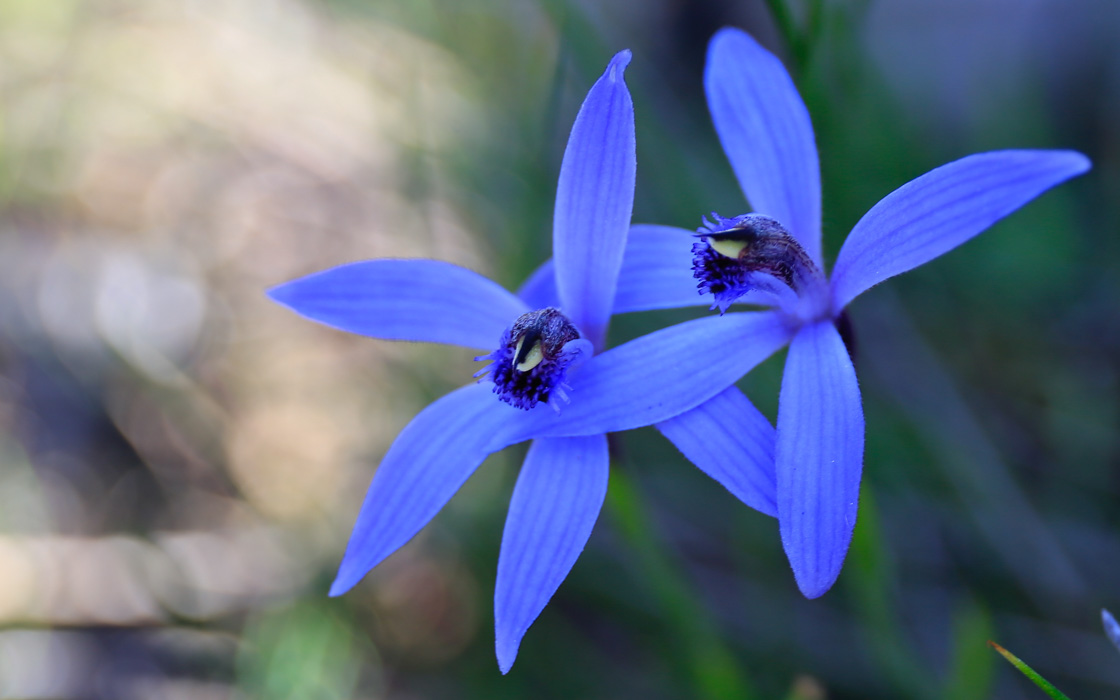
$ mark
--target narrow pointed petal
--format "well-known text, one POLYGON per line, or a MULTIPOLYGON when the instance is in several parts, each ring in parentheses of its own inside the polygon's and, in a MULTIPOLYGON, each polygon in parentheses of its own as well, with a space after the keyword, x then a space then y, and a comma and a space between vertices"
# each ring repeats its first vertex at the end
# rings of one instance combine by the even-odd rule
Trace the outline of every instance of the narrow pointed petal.
POLYGON ((584 437, 539 439, 533 442, 521 471, 512 497, 501 546, 494 599, 497 659, 503 675, 511 669, 524 634, 547 604, 583 550, 603 504, 607 488, 609 459, 606 435, 584 437))
POLYGON ((839 310, 864 291, 884 280, 917 267, 955 248, 1057 184, 1087 171, 1092 166, 1086 157, 1074 151, 1008 150, 971 155, 935 169, 897 189, 869 210, 855 226, 840 251, 832 276, 834 309, 839 310))
POLYGON ((692 270, 692 247, 696 240, 693 232, 673 227, 649 225, 636 225, 631 227, 625 253, 619 275, 613 310, 617 313, 695 306, 710 306, 711 298, 700 294, 692 270))
POLYGON ((630 51, 622 51, 613 58, 602 76, 591 89, 576 118, 562 162, 555 206, 553 240, 558 293, 562 309, 598 350, 603 347, 633 207, 636 165, 633 105, 623 77, 631 56, 630 51))
MULTIPOLYGON (((618 280, 613 312, 620 313, 694 306, 712 306, 712 295, 701 294, 698 289, 698 281, 693 275, 693 259, 692 246, 697 240, 693 232, 675 227, 651 225, 635 225, 631 227, 618 280)), ((770 305, 773 298, 760 290, 751 290, 738 299, 736 303, 770 305)))
POLYGON ((732 27, 718 31, 709 44, 704 80, 708 103, 716 131, 744 193, 755 211, 778 220, 800 243, 817 265, 821 266, 821 194, 818 156, 809 114, 788 73, 778 58, 762 47, 748 34, 732 27))
MULTIPOLYGON (((613 309, 614 314, 639 311, 692 306, 710 306, 711 298, 700 294, 691 268, 693 255, 691 249, 696 239, 691 231, 674 227, 651 225, 634 225, 630 229, 619 274, 613 309)), ((552 261, 547 261, 534 272, 517 293, 532 308, 542 308, 560 304, 555 290, 554 266, 552 261)))
POLYGON ((491 432, 520 412, 496 399, 489 384, 473 384, 451 393, 431 404, 407 425, 394 442, 378 467, 364 501, 337 576, 330 590, 332 596, 340 595, 350 589, 371 569, 407 542, 429 522, 493 449, 488 448, 491 432))
POLYGON ((657 424, 657 428, 693 463, 747 505, 768 515, 777 517, 776 482, 774 459, 775 430, 769 422, 737 387, 732 386, 696 408, 667 421, 657 424))
POLYGON ((470 270, 440 261, 421 259, 381 259, 341 265, 269 289, 270 298, 307 318, 341 330, 378 338, 443 343, 482 349, 494 348, 507 327, 528 309, 520 299, 494 282, 470 270))
POLYGON ((1120 625, 1111 613, 1106 609, 1102 608, 1101 613, 1103 626, 1107 637, 1118 650, 1120 650, 1120 625))
POLYGON ((777 312, 744 312, 704 318, 675 325, 636 339, 592 358, 569 377, 571 403, 559 415, 539 409, 526 413, 524 420, 507 423, 495 436, 496 442, 507 444, 535 437, 587 435, 632 429, 665 421, 693 408, 724 390, 789 341, 792 331, 777 312))
POLYGON ((842 567, 856 522, 864 443, 864 421, 859 390, 854 368, 839 334, 832 322, 825 321, 803 327, 791 343, 781 388, 775 453, 777 474, 778 515, 782 542, 800 590, 808 598, 820 597, 833 585, 842 567))

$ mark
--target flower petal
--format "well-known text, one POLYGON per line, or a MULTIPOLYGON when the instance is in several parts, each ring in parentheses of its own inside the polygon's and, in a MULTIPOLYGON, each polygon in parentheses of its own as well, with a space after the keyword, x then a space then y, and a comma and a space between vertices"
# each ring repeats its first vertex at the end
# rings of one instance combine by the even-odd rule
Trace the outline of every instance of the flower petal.
POLYGON ((732 386, 696 408, 657 425, 658 429, 693 463, 749 506, 767 515, 777 516, 776 483, 774 460, 775 431, 769 422, 737 387, 732 386))
POLYGON ((340 595, 350 589, 371 569, 407 542, 428 523, 490 453, 495 450, 488 447, 491 432, 520 412, 496 399, 489 384, 473 384, 446 395, 428 406, 410 422, 398 436, 378 467, 364 501, 337 576, 330 590, 332 596, 340 595))
POLYGON ((782 542, 801 592, 810 599, 821 596, 832 586, 841 569, 856 521, 864 444, 864 419, 855 371, 839 333, 829 320, 802 327, 791 343, 781 387, 775 452, 777 476, 778 513, 782 542))
POLYGON ((555 271, 553 259, 549 259, 533 271, 528 278, 517 291, 517 295, 532 309, 541 309, 549 307, 559 307, 560 303, 556 288, 555 271))
POLYGON ((709 107, 717 133, 743 190, 755 211, 778 220, 801 244, 815 262, 821 266, 821 194, 818 157, 809 114, 788 73, 778 58, 762 47, 750 36, 738 29, 724 28, 715 34, 709 45, 704 80, 709 107))
POLYGON ((558 291, 562 309, 598 350, 603 347, 633 207, 636 165, 633 105, 622 75, 632 56, 628 50, 614 56, 603 75, 590 90, 576 118, 561 165, 554 217, 553 241, 558 291))
POLYGON ((777 312, 744 312, 704 318, 675 325, 636 339, 592 358, 569 378, 571 403, 559 415, 538 409, 525 413, 525 420, 508 422, 495 436, 496 443, 507 444, 534 437, 584 435, 626 430, 662 422, 693 408, 724 390, 787 342, 793 333, 777 312))
MULTIPOLYGON (((671 226, 644 225, 631 225, 619 274, 613 308, 614 314, 638 311, 704 305, 709 305, 711 301, 699 293, 691 270, 692 258, 691 247, 696 239, 690 231, 671 226)), ((553 261, 549 260, 536 269, 518 291, 518 295, 533 309, 560 305, 555 286, 555 273, 553 261)))
POLYGON ((1108 638, 1117 649, 1120 650, 1120 625, 1108 610, 1102 608, 1101 613, 1103 627, 1108 638))
POLYGON ((514 662, 522 638, 558 588, 583 550, 603 504, 607 488, 609 459, 606 435, 567 438, 547 438, 534 441, 525 460, 512 497, 501 546, 494 599, 497 659, 502 673, 507 673, 514 662))
POLYGON ((422 259, 381 259, 347 264, 312 274, 272 288, 268 293, 273 300, 312 320, 349 332, 385 339, 436 342, 483 349, 495 348, 506 328, 528 309, 520 299, 494 282, 470 270, 441 261, 422 259))
POLYGON ((697 240, 691 231, 673 227, 649 225, 634 225, 631 229, 620 271, 613 309, 617 313, 695 306, 708 306, 712 301, 699 293, 696 280, 692 273, 692 246, 697 240))
MULTIPOLYGON (((696 280, 691 271, 692 257, 691 248, 696 239, 690 231, 674 227, 651 225, 633 225, 630 229, 618 278, 613 310, 615 314, 628 312, 702 305, 709 305, 711 301, 698 293, 696 280)), ((559 301, 556 293, 553 261, 549 260, 537 269, 517 293, 532 309, 558 305, 559 301)))
POLYGON ((1057 184, 1087 171, 1091 164, 1085 156, 1073 151, 1009 150, 971 155, 930 171, 889 194, 864 215, 849 235, 839 254, 832 276, 834 309, 841 309, 859 294, 882 281, 919 266, 955 248, 1057 184))
MULTIPOLYGON (((692 270, 693 257, 692 246, 697 240, 693 232, 675 227, 641 224, 631 226, 619 274, 613 309, 614 314, 661 309, 711 305, 712 296, 700 294, 692 270)), ((553 262, 549 260, 536 269, 518 291, 518 295, 533 309, 560 305, 556 292, 553 262)), ((738 303, 767 305, 771 298, 757 290, 751 290, 739 299, 738 303)))

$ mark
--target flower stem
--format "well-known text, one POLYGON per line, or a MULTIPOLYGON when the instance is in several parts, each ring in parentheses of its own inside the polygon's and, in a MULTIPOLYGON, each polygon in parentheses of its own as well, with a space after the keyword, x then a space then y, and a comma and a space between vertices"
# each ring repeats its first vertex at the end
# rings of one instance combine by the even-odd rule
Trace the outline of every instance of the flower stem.
POLYGON ((806 12, 805 27, 801 28, 787 4, 787 0, 765 0, 788 49, 794 75, 800 77, 804 71, 809 60, 812 48, 823 26, 823 3, 819 0, 809 0, 806 12))
POLYGON ((628 474, 623 469, 613 468, 606 502, 618 527, 638 556, 644 579, 651 587, 654 598, 668 617, 673 632, 667 634, 678 647, 676 656, 683 661, 697 691, 696 697, 714 700, 751 700, 757 696, 739 669, 740 664, 722 640, 706 609, 697 602, 697 595, 679 572, 680 568, 654 535, 654 529, 637 488, 628 474))
POLYGON ((1056 700, 1069 700, 1069 698, 1016 656, 993 641, 989 640, 988 644, 999 653, 1040 688, 1050 697, 1056 700))
POLYGON ((938 696, 931 675, 911 650, 911 646, 899 623, 899 616, 895 606, 894 574, 880 525, 873 490, 865 486, 861 493, 860 512, 849 555, 849 583, 855 606, 869 633, 869 644, 884 675, 894 686, 895 692, 904 697, 932 700, 938 696))

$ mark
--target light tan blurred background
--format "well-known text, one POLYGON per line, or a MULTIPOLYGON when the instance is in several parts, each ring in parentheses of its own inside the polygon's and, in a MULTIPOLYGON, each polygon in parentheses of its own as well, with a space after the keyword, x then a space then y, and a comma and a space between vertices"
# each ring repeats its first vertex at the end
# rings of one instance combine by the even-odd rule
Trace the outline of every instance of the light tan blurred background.
MULTIPOLYGON (((441 47, 396 25, 294 0, 176 1, 4 0, 0 5, 0 199, 0 277, 5 351, 0 391, 0 693, 4 697, 109 697, 143 683, 143 697, 222 697, 235 685, 274 682, 231 669, 244 635, 251 644, 297 645, 273 620, 295 615, 295 639, 320 628, 324 669, 288 670, 343 697, 359 678, 350 627, 319 611, 328 575, 339 559, 374 463, 406 420, 425 404, 416 380, 436 392, 461 382, 473 369, 461 353, 363 341, 304 322, 266 300, 267 287, 340 262, 382 256, 437 257, 493 273, 455 202, 441 162, 461 140, 492 138, 475 77, 441 47), (203 678, 113 669, 120 662, 154 666, 162 645, 227 669, 203 678), (112 650, 114 639, 148 649, 132 656, 112 650), (111 633, 114 627, 141 632, 140 641, 111 633), (314 590, 307 614, 296 603, 314 590)), ((378 588, 389 610, 417 608, 384 642, 439 660, 462 646, 479 622, 470 597, 457 592, 474 581, 442 563, 403 558, 378 588)))

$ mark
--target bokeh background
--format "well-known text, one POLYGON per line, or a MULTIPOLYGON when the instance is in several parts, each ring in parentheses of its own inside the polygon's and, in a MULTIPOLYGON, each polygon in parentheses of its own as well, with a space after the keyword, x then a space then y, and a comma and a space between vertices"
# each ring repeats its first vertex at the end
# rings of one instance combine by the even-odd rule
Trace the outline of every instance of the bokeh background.
MULTIPOLYGON (((1102 0, 780 0, 729 2, 666 0, 0 0, 0 698, 880 698, 1029 699, 1043 696, 984 645, 994 638, 1079 700, 1120 695, 1120 657, 1100 632, 1099 608, 1120 609, 1120 3, 1102 0), (586 552, 528 636, 510 676, 500 676, 493 655, 492 592, 501 527, 523 446, 493 456, 425 531, 340 600, 325 597, 365 489, 391 439, 426 402, 467 381, 475 367, 467 350, 368 340, 316 326, 265 300, 266 287, 331 265, 376 256, 426 256, 460 263, 514 287, 549 254, 553 196, 562 148, 582 96, 616 50, 635 52, 627 77, 637 109, 639 170, 635 221, 693 227, 712 208, 730 216, 747 210, 708 119, 700 82, 707 39, 723 24, 744 27, 786 60, 811 110, 823 161, 826 257, 831 261, 852 224, 883 195, 932 167, 975 151, 1012 147, 1075 147, 1093 158, 1094 171, 1045 195, 965 247, 865 295, 852 308, 868 431, 860 519, 843 576, 825 598, 807 602, 797 593, 772 519, 749 510, 687 463, 652 429, 621 435, 608 500, 586 552)), ((773 420, 782 364, 778 355, 743 380, 747 392, 773 420)), ((611 342, 709 312, 700 309, 620 316, 611 342)))

